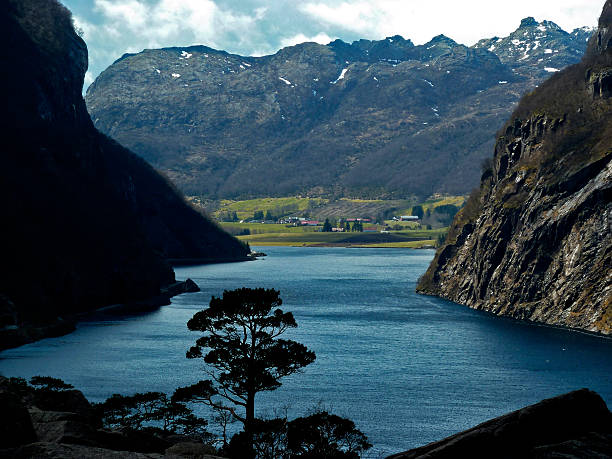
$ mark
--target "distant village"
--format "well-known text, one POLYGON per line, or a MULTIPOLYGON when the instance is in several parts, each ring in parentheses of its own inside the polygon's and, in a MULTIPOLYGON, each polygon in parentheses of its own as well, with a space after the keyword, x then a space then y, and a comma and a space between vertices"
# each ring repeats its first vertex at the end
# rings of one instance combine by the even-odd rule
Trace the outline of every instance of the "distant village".
MULTIPOLYGON (((376 223, 370 218, 349 218, 330 221, 328 218, 324 221, 310 219, 306 217, 295 217, 285 217, 278 219, 260 219, 240 220, 239 223, 279 224, 306 227, 319 227, 318 231, 329 232, 353 232, 357 231, 362 232, 386 232, 386 230, 382 230, 377 226, 372 226, 376 223)), ((393 216, 391 220, 397 222, 420 222, 419 216, 409 215, 393 216)))

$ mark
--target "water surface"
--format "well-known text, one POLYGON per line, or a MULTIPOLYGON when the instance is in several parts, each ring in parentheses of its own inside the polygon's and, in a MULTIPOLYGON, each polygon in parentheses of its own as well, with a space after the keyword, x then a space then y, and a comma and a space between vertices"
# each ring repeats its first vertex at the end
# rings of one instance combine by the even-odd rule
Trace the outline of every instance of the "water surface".
POLYGON ((108 321, 83 322, 71 335, 45 340, 0 353, 0 374, 29 377, 39 374, 57 376, 78 387, 91 401, 101 401, 112 394, 151 391, 172 392, 176 387, 191 384, 204 377, 201 361, 185 359, 185 352, 199 335, 186 329, 186 320, 224 290, 247 286, 280 289, 284 309, 293 312, 300 327, 287 334, 316 351, 317 361, 300 373, 284 379, 280 390, 257 396, 258 415, 270 416, 287 408, 290 417, 302 415, 319 403, 338 414, 353 419, 375 445, 374 457, 423 445, 525 405, 578 388, 587 387, 600 393, 609 405, 612 401, 612 340, 495 317, 439 299, 414 294, 417 278, 424 272, 433 256, 432 250, 265 247, 268 258, 254 262, 176 268, 177 279, 193 278, 201 287, 203 292, 175 297, 171 305, 149 314, 108 321))

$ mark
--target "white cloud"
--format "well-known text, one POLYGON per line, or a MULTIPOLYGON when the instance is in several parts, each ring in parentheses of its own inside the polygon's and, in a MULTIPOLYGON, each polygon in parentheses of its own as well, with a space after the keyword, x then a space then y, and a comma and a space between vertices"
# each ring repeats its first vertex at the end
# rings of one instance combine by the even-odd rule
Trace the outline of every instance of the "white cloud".
POLYGON ((602 6, 602 0, 515 0, 511 8, 506 8, 500 14, 501 3, 490 0, 440 0, 433 2, 422 0, 306 0, 299 2, 288 0, 61 0, 73 11, 76 25, 81 29, 89 49, 91 71, 94 76, 126 52, 138 52, 143 49, 177 46, 203 45, 243 55, 260 55, 271 54, 283 47, 306 41, 326 43, 338 37, 348 42, 361 38, 378 39, 398 34, 419 44, 428 41, 434 36, 442 33, 461 43, 470 45, 482 38, 506 35, 517 28, 522 18, 533 15, 537 20, 552 20, 568 31, 583 25, 595 25, 602 6))
POLYGON ((601 10, 601 0, 557 0, 551 1, 515 0, 511 9, 504 10, 504 14, 499 14, 500 3, 489 0, 468 0, 461 2, 451 0, 435 2, 435 7, 430 1, 412 0, 347 0, 339 3, 327 0, 305 3, 298 8, 321 25, 331 28, 337 27, 360 34, 365 38, 378 39, 397 34, 411 39, 417 43, 424 43, 436 35, 443 33, 459 42, 471 45, 481 38, 506 35, 517 28, 522 18, 532 16, 539 20, 547 19, 556 22, 563 28, 570 31, 574 28, 585 25, 595 25, 597 17, 601 10))
POLYGON ((321 44, 328 44, 335 39, 324 33, 320 33, 314 36, 309 37, 301 33, 293 36, 281 39, 281 46, 284 47, 293 46, 297 44, 308 42, 313 42, 321 44))

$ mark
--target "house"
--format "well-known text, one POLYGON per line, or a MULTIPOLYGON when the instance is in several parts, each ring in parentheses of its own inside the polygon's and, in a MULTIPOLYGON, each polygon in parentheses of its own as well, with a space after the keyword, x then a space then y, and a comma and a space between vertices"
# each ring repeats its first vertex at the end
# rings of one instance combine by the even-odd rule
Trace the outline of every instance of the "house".
POLYGON ((418 221, 420 217, 411 215, 409 216, 402 216, 400 217, 400 221, 418 221))
POLYGON ((300 224, 303 226, 317 226, 322 222, 311 220, 300 220, 300 224))

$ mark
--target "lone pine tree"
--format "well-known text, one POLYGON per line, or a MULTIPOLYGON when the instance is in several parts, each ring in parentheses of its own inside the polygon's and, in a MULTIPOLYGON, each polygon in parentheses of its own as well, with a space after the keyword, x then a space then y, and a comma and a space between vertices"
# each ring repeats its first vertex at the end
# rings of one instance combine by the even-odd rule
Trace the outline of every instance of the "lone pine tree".
POLYGON ((295 373, 315 360, 316 354, 300 343, 279 338, 287 329, 298 327, 293 314, 283 312, 279 307, 282 303, 279 292, 273 289, 258 289, 242 288, 224 292, 221 298, 212 297, 208 309, 196 313, 187 325, 190 330, 204 332, 187 353, 187 358, 203 358, 207 364, 206 371, 211 379, 201 381, 195 385, 177 390, 175 398, 205 403, 218 410, 228 411, 244 424, 245 431, 249 432, 255 418, 255 396, 258 392, 274 390, 281 386, 280 378, 295 373))

